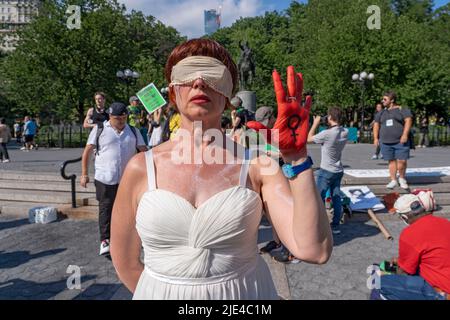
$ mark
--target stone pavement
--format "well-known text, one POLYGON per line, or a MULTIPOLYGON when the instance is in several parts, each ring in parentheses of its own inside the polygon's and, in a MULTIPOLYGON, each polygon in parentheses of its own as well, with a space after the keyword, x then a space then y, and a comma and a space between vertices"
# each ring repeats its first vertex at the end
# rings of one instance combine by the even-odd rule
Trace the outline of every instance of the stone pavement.
POLYGON ((288 265, 286 269, 292 299, 311 300, 327 300, 331 299, 344 300, 367 300, 371 291, 367 287, 367 280, 370 276, 366 272, 368 267, 374 263, 378 263, 398 256, 398 241, 401 230, 406 227, 403 222, 392 220, 383 222, 394 238, 393 241, 386 240, 373 222, 349 222, 341 227, 342 234, 333 237, 335 243, 332 255, 327 264, 319 266, 303 263, 288 265))
MULTIPOLYGON (((110 261, 103 257, 98 256, 98 228, 96 220, 63 220, 47 225, 30 224, 24 219, 17 220, 0 216, 0 299, 131 299, 131 294, 121 284, 110 261), (81 290, 67 288, 67 281, 71 274, 66 271, 70 265, 79 266, 81 271, 81 290)), ((369 292, 366 285, 367 277, 366 270, 369 265, 397 255, 397 241, 404 224, 394 219, 382 221, 395 238, 393 242, 386 240, 372 222, 351 221, 342 227, 342 234, 335 237, 335 245, 332 257, 326 265, 319 266, 302 263, 286 266, 287 281, 292 299, 367 299, 369 292)), ((12 163, 0 164, 0 170, 25 171, 44 173, 57 173, 62 161, 76 158, 81 155, 82 149, 43 149, 27 152, 20 151, 17 147, 10 150, 12 163)), ((343 161, 348 169, 366 169, 386 168, 386 162, 370 160, 374 148, 370 145, 349 144, 345 149, 343 161)), ((409 167, 433 167, 449 165, 450 147, 436 147, 413 151, 409 167)), ((317 167, 320 162, 320 147, 313 145, 308 147, 317 167)), ((67 170, 68 174, 81 172, 79 163, 72 166, 67 170)), ((260 242, 260 246, 271 238, 266 231, 260 242)))
POLYGON ((76 299, 128 299, 132 296, 121 284, 111 263, 107 258, 98 256, 99 245, 98 236, 98 226, 95 221, 85 220, 63 220, 46 225, 38 224, 29 224, 27 219, 9 220, 0 217, 0 299, 55 299, 59 300, 76 299), (67 281, 74 272, 67 272, 70 265, 80 267, 81 283, 81 290, 67 288, 67 281))
MULTIPOLYGON (((9 151, 11 163, 0 163, 0 170, 25 171, 44 173, 43 172, 59 173, 60 164, 64 161, 81 157, 83 150, 79 148, 69 149, 45 149, 41 148, 27 152, 19 150, 18 146, 10 146, 9 151)), ((387 169, 387 162, 382 160, 371 160, 374 150, 373 145, 365 144, 350 144, 349 142, 344 150, 342 161, 346 169, 387 169)), ((430 148, 412 150, 408 166, 412 168, 433 167, 450 166, 450 147, 434 147, 430 148)), ((320 145, 308 145, 308 150, 312 157, 314 162, 314 168, 320 165, 320 145)), ((70 174, 74 173, 81 174, 81 163, 68 165, 66 172, 70 174)), ((93 174, 93 167, 91 163, 90 168, 90 173, 93 174)))
MULTIPOLYGON (((131 299, 131 294, 120 283, 110 260, 98 256, 97 222, 90 220, 62 220, 47 225, 29 224, 26 219, 10 220, 0 217, 0 300, 7 299, 131 299), (79 266, 81 271, 81 290, 67 288, 67 281, 72 274, 67 270, 70 265, 79 266)), ((350 222, 342 227, 343 234, 335 237, 335 245, 332 257, 326 265, 320 266, 303 263, 286 266, 288 283, 292 299, 367 299, 369 292, 366 286, 367 277, 366 270, 371 263, 396 256, 398 236, 404 224, 399 221, 386 221, 385 224, 395 238, 394 242, 385 240, 373 223, 350 222)), ((268 241, 267 233, 260 241, 268 241)))

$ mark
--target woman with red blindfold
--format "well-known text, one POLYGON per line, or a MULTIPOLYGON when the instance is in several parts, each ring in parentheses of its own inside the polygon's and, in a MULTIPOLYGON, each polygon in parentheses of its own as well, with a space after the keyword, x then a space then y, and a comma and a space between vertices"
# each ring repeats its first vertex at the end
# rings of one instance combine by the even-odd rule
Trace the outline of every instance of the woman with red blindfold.
MULTIPOLYGON (((263 155, 258 156, 229 139, 221 130, 221 117, 237 86, 237 68, 228 52, 214 40, 194 39, 181 44, 173 50, 166 63, 166 77, 170 84, 169 101, 180 111, 181 125, 175 138, 133 158, 129 163, 121 181, 112 215, 111 257, 119 277, 137 299, 278 299, 268 268, 258 253, 257 246, 258 229, 263 208, 281 240, 293 255, 305 262, 323 265, 329 258, 333 247, 330 227, 324 206, 317 191, 306 146, 311 99, 307 97, 305 105, 301 105, 303 84, 302 75, 295 73, 293 67, 289 67, 287 73, 287 92, 283 87, 279 74, 274 70, 273 77, 278 106, 278 118, 273 129, 262 131, 269 143, 277 144, 286 164, 281 171, 277 161, 263 155), (144 247, 144 264, 140 259, 141 247, 144 247)), ((260 123, 251 123, 256 130, 265 129, 260 123)))

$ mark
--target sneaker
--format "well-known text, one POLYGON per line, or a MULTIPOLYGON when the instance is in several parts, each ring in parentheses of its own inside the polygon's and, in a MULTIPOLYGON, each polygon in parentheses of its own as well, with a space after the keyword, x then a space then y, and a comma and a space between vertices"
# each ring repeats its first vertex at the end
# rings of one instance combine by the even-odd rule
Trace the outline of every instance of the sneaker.
POLYGON ((21 147, 20 150, 26 150, 26 147, 21 147))
POLYGON ((100 251, 99 255, 104 255, 109 254, 110 250, 110 243, 109 239, 106 239, 102 241, 100 245, 100 251))
POLYGON ((409 189, 408 183, 407 183, 406 179, 402 178, 399 178, 399 183, 401 188, 404 189, 409 189))
POLYGON ((11 161, 9 159, 5 159, 4 161, 3 159, 3 163, 8 163, 11 161))
POLYGON ((377 155, 373 155, 371 159, 374 160, 378 160, 378 156, 377 155))
POLYGON ((273 259, 278 262, 288 264, 297 264, 301 261, 295 257, 285 248, 282 248, 284 249, 277 252, 275 252, 272 256, 273 259))
POLYGON ((260 249, 260 254, 267 253, 269 253, 273 251, 278 251, 282 250, 282 246, 281 243, 277 243, 277 242, 272 240, 265 246, 260 249))
POLYGON ((398 184, 396 180, 392 180, 389 184, 386 185, 386 188, 389 189, 393 189, 398 186, 398 184))
POLYGON ((341 233, 340 227, 337 225, 336 226, 334 225, 331 226, 332 232, 334 235, 337 235, 341 233))

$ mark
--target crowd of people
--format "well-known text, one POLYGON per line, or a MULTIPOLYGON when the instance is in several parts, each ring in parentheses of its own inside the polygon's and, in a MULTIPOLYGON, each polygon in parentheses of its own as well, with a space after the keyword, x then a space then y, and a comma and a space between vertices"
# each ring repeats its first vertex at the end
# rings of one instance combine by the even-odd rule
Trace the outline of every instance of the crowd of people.
MULTIPOLYGON (((235 66, 222 47, 209 40, 191 40, 174 50, 167 63, 166 76, 170 83, 169 104, 148 115, 140 105, 138 97, 129 98, 129 105, 114 103, 105 108, 105 95, 99 91, 95 95, 96 106, 88 111, 84 126, 92 128, 83 156, 81 184, 84 188, 89 182, 88 166, 91 155, 95 155, 95 184, 99 209, 100 255, 111 256, 119 277, 134 294, 133 299, 228 298, 277 298, 267 270, 244 242, 256 246, 255 232, 240 238, 241 230, 256 230, 264 216, 273 227, 273 239, 260 249, 260 254, 271 254, 276 261, 287 263, 325 263, 331 254, 332 236, 340 236, 342 215, 342 195, 340 187, 344 172, 341 157, 348 139, 348 129, 342 126, 344 114, 339 107, 330 107, 326 117, 314 116, 311 126, 309 118, 310 97, 304 98, 293 83, 288 80, 289 100, 277 72, 273 72, 278 105, 278 116, 273 107, 261 106, 253 114, 240 97, 231 95, 235 82, 233 75, 235 66), (202 132, 216 128, 235 145, 232 155, 240 160, 236 150, 243 149, 243 163, 233 169, 212 165, 174 164, 170 156, 179 146, 177 133, 184 130, 192 134, 195 121, 202 121, 202 132), (254 168, 261 164, 252 162, 251 149, 256 145, 258 156, 266 157, 277 164, 278 170, 268 178, 258 175, 254 168), (311 170, 313 161, 306 153, 307 143, 321 144, 321 163, 314 176, 311 170), (330 197, 333 203, 332 218, 328 218, 324 205, 325 197, 330 197), (198 51, 199 42, 206 42, 211 51, 207 54, 198 51), (262 212, 258 221, 246 221, 250 212, 262 212), (291 120, 296 117, 300 120, 295 128, 291 128, 291 120), (275 129, 279 135, 278 141, 270 140, 275 129), (139 260, 142 246, 144 250, 144 264, 139 260), (225 271, 234 276, 229 279, 222 277, 225 271), (230 109, 229 117, 224 115, 225 106, 230 109), (296 109, 295 113, 285 114, 289 108, 296 109), (237 176, 240 183, 229 183, 237 176), (261 196, 265 205, 257 204, 261 196), (199 68, 194 77, 190 72, 199 68), (298 147, 297 136, 302 137, 298 147), (227 255, 221 254, 224 247, 227 255), (247 270, 254 270, 251 276, 247 270)), ((410 146, 412 115, 409 110, 398 105, 395 92, 389 91, 384 94, 372 124, 376 159, 380 155, 389 162, 391 179, 386 188, 408 188, 405 175, 410 146)), ((397 298, 388 280, 398 286, 407 280, 384 277, 381 289, 373 294, 379 298, 397 298)), ((437 295, 420 296, 440 299, 447 290, 448 277, 444 276, 433 282, 437 295)), ((223 144, 203 139, 202 143, 220 153, 226 154, 231 151, 223 144)), ((399 262, 410 276, 417 272, 418 266, 413 267, 412 255, 408 253, 409 265, 399 262)), ((402 235, 400 261, 404 261, 405 251, 409 244, 402 235)), ((427 207, 420 201, 414 205, 420 206, 423 214, 431 214, 435 207, 427 207)), ((435 242, 447 247, 448 235, 435 242)), ((427 255, 429 248, 422 248, 416 259, 427 255)), ((412 208, 397 210, 404 215, 410 213, 412 208)), ((427 286, 426 275, 420 281, 427 286)), ((441 255, 445 266, 449 262, 441 255)), ((406 294, 397 297, 409 298, 406 294)), ((438 223, 430 218, 430 223, 438 223)))
MULTIPOLYGON (((85 189, 90 182, 88 165, 94 156, 94 182, 99 208, 99 255, 110 257, 120 279, 134 295, 133 299, 278 299, 269 271, 259 255, 268 253, 278 262, 323 264, 329 260, 333 245, 333 236, 341 235, 342 205, 341 183, 344 173, 342 154, 349 137, 349 130, 343 126, 344 114, 340 107, 329 107, 326 117, 315 115, 310 123, 311 98, 302 94, 303 78, 289 66, 286 90, 277 71, 272 74, 278 107, 261 106, 253 113, 239 96, 233 96, 237 83, 237 68, 228 52, 214 40, 192 39, 175 48, 168 59, 165 72, 169 84, 168 104, 150 114, 141 105, 137 96, 130 97, 128 103, 114 102, 107 106, 105 92, 94 93, 94 106, 88 110, 82 127, 91 130, 82 157, 80 184, 85 189), (203 135, 210 130, 217 130, 224 139, 203 138, 200 145, 219 155, 233 159, 234 163, 175 163, 172 157, 176 149, 195 154, 195 122, 201 122, 203 135), (258 226, 265 218, 272 226, 274 238, 256 253, 258 226), (321 145, 320 168, 313 174, 313 160, 307 153, 307 143, 321 145), (332 218, 328 218, 324 203, 328 196, 333 203, 332 218), (192 144, 187 148, 178 139, 187 132, 192 144), (271 175, 262 174, 266 162, 276 166, 271 175), (144 263, 139 259, 144 248, 144 263)), ((431 215, 436 205, 430 190, 397 200, 395 208, 409 227, 401 233, 399 257, 388 263, 390 267, 396 266, 400 275, 382 274, 381 288, 372 293, 373 299, 447 299, 450 288, 450 222, 431 215)), ((410 110, 399 105, 396 93, 388 90, 377 107, 371 127, 376 150, 373 159, 382 158, 388 162, 390 177, 387 189, 399 187, 409 190, 406 171, 411 146, 413 118, 410 110)), ((10 162, 6 144, 14 138, 24 143, 23 150, 27 151, 37 147, 34 141, 38 126, 28 115, 22 127, 18 121, 11 132, 4 119, 0 119, 0 162, 10 162)), ((428 118, 421 118, 419 148, 428 145, 428 118)))
POLYGON ((5 118, 0 118, 0 163, 7 163, 11 161, 8 151, 8 145, 14 138, 17 144, 22 145, 21 150, 24 151, 36 150, 38 147, 37 143, 35 142, 35 138, 38 132, 39 128, 36 119, 32 118, 29 116, 25 116, 24 120, 17 119, 14 124, 12 130, 7 124, 5 118))

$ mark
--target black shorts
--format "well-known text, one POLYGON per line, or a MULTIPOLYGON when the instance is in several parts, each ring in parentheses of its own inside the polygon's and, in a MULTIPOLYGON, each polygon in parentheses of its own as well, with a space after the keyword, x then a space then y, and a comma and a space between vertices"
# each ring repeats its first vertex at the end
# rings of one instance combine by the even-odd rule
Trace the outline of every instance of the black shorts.
POLYGON ((32 142, 34 139, 34 135, 25 135, 24 138, 25 138, 25 142, 32 142))

